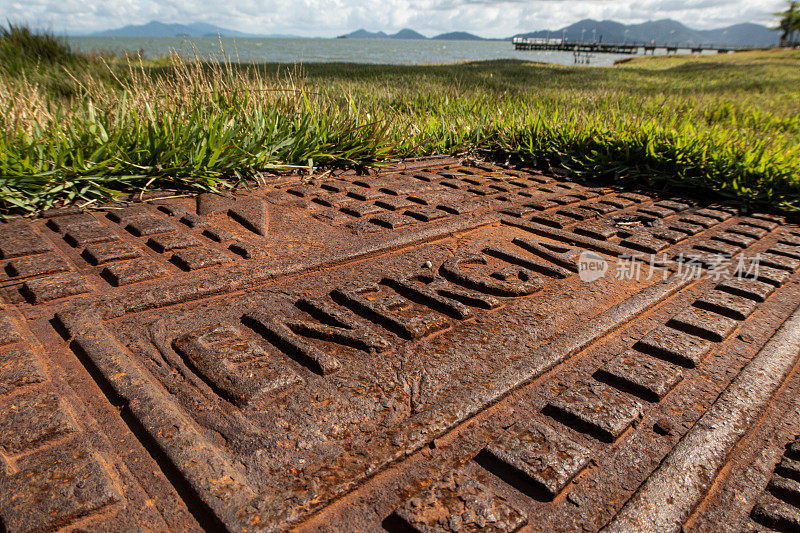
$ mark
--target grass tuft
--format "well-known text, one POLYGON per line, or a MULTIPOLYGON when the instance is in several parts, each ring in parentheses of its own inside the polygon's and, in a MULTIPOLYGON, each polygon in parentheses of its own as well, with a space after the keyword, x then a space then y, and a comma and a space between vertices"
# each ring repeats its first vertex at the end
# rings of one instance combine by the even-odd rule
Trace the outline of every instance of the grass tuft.
POLYGON ((78 59, 66 41, 48 33, 36 33, 26 27, 9 23, 7 27, 0 27, 0 57, 6 69, 11 65, 17 67, 29 63, 37 63, 42 62, 51 64, 62 63, 78 59))

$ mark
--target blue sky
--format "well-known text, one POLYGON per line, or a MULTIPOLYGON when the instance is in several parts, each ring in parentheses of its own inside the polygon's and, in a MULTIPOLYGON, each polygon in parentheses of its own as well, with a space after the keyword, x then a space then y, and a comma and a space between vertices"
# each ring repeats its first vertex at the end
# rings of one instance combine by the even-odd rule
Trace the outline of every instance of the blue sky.
POLYGON ((164 22, 206 22, 232 29, 259 34, 289 33, 307 36, 334 36, 360 28, 393 32, 408 26, 428 35, 457 30, 469 31, 485 37, 506 37, 515 33, 544 29, 556 29, 585 18, 612 19, 628 23, 671 17, 699 30, 743 22, 774 23, 771 13, 783 9, 784 0, 624 0, 608 1, 584 0, 228 0, 0 0, 0 19, 26 23, 58 32, 82 33, 157 20, 164 22))

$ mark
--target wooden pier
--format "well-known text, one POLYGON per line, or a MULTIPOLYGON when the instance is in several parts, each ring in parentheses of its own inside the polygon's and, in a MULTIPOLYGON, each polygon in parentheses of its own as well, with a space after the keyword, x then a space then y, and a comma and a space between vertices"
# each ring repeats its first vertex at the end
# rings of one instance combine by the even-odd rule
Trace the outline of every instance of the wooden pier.
POLYGON ((532 39, 519 37, 512 40, 515 50, 528 51, 558 51, 585 54, 603 53, 629 55, 654 54, 658 51, 662 50, 668 54, 672 54, 684 51, 697 54, 711 51, 722 54, 734 52, 753 50, 753 47, 737 47, 717 45, 675 44, 635 43, 637 42, 611 43, 563 40, 564 39, 532 39))

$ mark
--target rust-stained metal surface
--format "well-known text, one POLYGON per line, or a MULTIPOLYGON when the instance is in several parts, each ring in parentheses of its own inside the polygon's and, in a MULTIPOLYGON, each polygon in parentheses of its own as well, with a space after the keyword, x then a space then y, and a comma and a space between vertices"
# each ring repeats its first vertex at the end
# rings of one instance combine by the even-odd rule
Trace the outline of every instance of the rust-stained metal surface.
POLYGON ((35 220, 0 223, 0 531, 102 530, 359 531, 628 531, 797 530, 800 526, 800 311, 800 229, 772 214, 740 214, 734 206, 573 182, 529 171, 435 159, 399 165, 376 174, 285 179, 229 197, 208 194, 109 206, 92 212, 69 208, 45 213, 35 220))

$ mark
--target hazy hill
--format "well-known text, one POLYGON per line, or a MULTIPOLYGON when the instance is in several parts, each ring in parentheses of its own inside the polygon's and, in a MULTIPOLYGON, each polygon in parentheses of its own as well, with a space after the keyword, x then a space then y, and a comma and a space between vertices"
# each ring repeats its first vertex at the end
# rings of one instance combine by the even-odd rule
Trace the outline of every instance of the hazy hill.
POLYGON ((734 39, 734 44, 746 45, 751 43, 757 46, 774 46, 778 44, 779 38, 779 32, 770 29, 760 25, 751 23, 743 23, 726 28, 707 31, 703 32, 707 39, 712 42, 725 42, 734 39))
POLYGON ((413 30, 405 28, 401 30, 397 33, 388 37, 395 39, 401 39, 422 40, 427 39, 427 37, 413 30))
POLYGON ((351 33, 344 35, 343 37, 354 39, 409 39, 414 40, 427 39, 427 37, 413 30, 405 28, 394 34, 387 34, 382 31, 374 32, 370 32, 364 29, 360 29, 351 33))
POLYGON ((257 35, 224 28, 205 23, 198 22, 189 24, 169 24, 156 21, 141 25, 128 25, 120 28, 93 33, 94 36, 137 37, 201 37, 222 35, 224 37, 295 37, 290 35, 257 35))
POLYGON ((444 33, 433 37, 430 39, 439 40, 487 40, 483 38, 467 32, 458 31, 454 32, 444 33))
POLYGON ((382 31, 376 32, 369 32, 364 29, 360 29, 348 34, 344 35, 343 37, 355 39, 381 39, 390 37, 386 33, 382 31))
POLYGON ((711 30, 694 30, 677 21, 667 19, 636 24, 626 25, 613 21, 599 21, 587 19, 561 29, 549 31, 547 30, 515 35, 517 37, 543 38, 549 36, 553 38, 565 37, 570 40, 583 40, 601 39, 605 42, 621 42, 625 41, 646 42, 654 41, 660 44, 678 43, 683 44, 723 44, 733 46, 772 46, 778 43, 778 33, 764 26, 748 23, 711 30))

